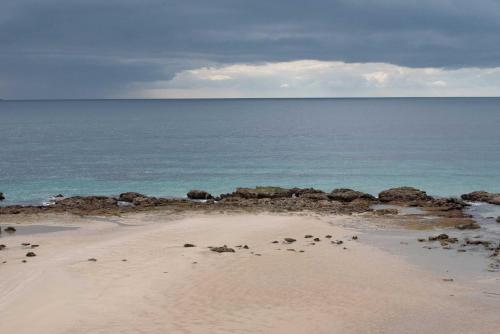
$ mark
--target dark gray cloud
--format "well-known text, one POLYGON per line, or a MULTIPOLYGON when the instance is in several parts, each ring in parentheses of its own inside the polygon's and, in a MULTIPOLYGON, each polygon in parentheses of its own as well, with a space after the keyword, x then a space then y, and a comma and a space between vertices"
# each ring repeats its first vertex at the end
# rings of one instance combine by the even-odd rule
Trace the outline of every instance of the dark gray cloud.
POLYGON ((198 66, 244 62, 285 61, 301 59, 340 60, 348 62, 383 62, 412 67, 428 66, 453 68, 462 67, 500 67, 500 0, 378 0, 328 0, 312 1, 284 0, 280 1, 204 0, 195 1, 65 0, 3 0, 0 5, 0 96, 12 98, 77 98, 118 96, 134 83, 167 80, 181 70, 198 66))

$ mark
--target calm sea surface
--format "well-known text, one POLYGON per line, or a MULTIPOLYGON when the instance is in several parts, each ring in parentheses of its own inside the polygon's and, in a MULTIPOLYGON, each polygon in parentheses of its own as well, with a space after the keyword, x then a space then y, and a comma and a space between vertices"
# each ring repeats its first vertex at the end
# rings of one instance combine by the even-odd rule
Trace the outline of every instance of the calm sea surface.
POLYGON ((271 185, 313 187, 328 190, 337 187, 351 187, 373 193, 392 186, 411 185, 422 188, 435 195, 456 195, 478 189, 500 192, 500 98, 453 98, 421 99, 311 99, 191 100, 107 100, 83 101, 0 101, 0 192, 4 192, 8 199, 4 204, 15 203, 40 202, 55 194, 116 194, 126 191, 139 191, 149 195, 182 196, 192 188, 205 189, 215 194, 230 191, 237 186, 271 185))

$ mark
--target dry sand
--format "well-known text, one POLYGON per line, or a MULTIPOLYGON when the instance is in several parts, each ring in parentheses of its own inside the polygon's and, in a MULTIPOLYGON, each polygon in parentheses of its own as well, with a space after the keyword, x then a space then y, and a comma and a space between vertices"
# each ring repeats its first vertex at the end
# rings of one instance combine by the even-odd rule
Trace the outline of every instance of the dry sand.
MULTIPOLYGON (((0 333, 107 333, 431 333, 497 333, 500 326, 500 296, 492 295, 486 298, 465 282, 445 282, 441 276, 414 266, 400 258, 363 243, 363 236, 357 241, 349 240, 356 232, 327 223, 324 218, 286 215, 206 215, 173 220, 162 214, 143 213, 126 216, 119 221, 129 224, 145 224, 141 226, 120 226, 110 222, 67 216, 47 216, 32 218, 32 222, 48 225, 61 223, 82 227, 76 230, 27 236, 19 235, 0 239, 8 248, 0 252, 0 333), (211 251, 206 246, 224 246, 248 245, 251 249, 219 254, 211 251), (23 242, 40 244, 35 258, 26 258, 27 249, 19 245, 23 242), (328 234, 345 241, 343 245, 334 245, 323 237, 328 234), (311 239, 303 239, 306 233, 322 238, 314 245, 310 245, 311 239), (290 245, 281 243, 284 237, 297 238, 296 242, 290 245), (193 243, 198 247, 184 248, 183 243, 193 243)), ((340 222, 343 218, 328 218, 340 222)))

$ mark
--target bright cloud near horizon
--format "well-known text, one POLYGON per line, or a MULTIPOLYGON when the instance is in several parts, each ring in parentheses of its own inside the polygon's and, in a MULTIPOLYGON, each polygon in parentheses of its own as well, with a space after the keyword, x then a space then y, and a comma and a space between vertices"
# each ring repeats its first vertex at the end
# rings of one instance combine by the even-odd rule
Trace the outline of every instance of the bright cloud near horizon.
POLYGON ((413 68, 383 63, 348 63, 335 61, 299 60, 295 61, 255 64, 237 64, 213 67, 204 67, 181 71, 174 76, 171 80, 132 84, 127 96, 150 98, 190 98, 285 97, 375 97, 430 96, 434 97, 445 96, 500 96, 500 68, 465 68, 453 69, 431 68, 413 68))
POLYGON ((500 0, 377 0, 251 0, 105 0, 1 0, 0 8, 0 98, 19 99, 146 97, 167 98, 200 97, 321 97, 354 96, 500 96, 500 0))

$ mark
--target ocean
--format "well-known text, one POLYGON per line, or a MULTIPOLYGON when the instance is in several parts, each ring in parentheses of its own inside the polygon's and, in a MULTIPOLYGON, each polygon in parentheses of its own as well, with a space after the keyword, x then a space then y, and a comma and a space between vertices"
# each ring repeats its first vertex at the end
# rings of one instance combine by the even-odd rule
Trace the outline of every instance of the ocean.
POLYGON ((350 187, 375 194, 389 187, 408 185, 424 189, 431 195, 453 196, 479 189, 500 192, 500 98, 368 98, 364 99, 243 99, 187 100, 71 100, 49 101, 0 101, 0 190, 8 198, 1 204, 26 203, 41 203, 54 195, 118 194, 127 191, 136 191, 155 196, 183 196, 192 188, 204 189, 214 194, 229 192, 238 186, 265 185, 311 187, 327 190, 339 187, 350 187))

